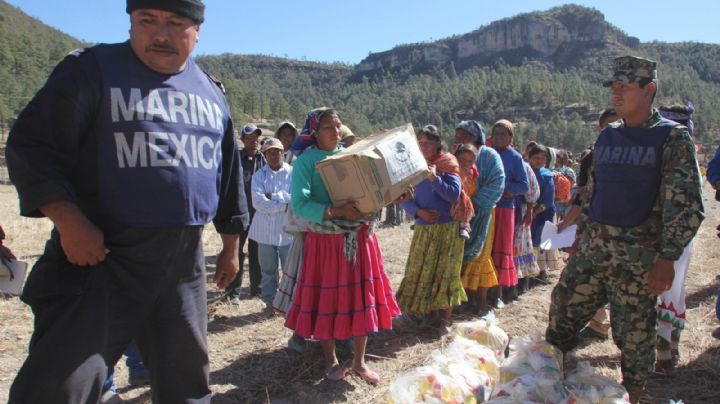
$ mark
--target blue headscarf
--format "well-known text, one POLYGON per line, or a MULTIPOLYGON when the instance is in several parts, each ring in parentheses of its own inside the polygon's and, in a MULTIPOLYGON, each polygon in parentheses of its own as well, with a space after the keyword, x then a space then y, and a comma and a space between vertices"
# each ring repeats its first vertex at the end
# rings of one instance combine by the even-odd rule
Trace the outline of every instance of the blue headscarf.
POLYGON ((475 147, 485 145, 486 138, 486 134, 480 123, 476 121, 472 120, 463 120, 457 125, 456 129, 462 129, 475 138, 474 143, 475 147))

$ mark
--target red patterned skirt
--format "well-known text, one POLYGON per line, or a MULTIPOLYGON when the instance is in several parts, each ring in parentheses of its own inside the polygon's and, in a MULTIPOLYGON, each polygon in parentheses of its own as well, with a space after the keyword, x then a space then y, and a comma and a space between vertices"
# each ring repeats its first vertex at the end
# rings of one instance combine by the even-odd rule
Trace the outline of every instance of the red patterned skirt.
POLYGON ((513 247, 514 241, 514 208, 496 207, 495 212, 495 233, 493 243, 492 257, 494 262, 498 277, 498 284, 501 286, 514 286, 518 284, 518 273, 514 263, 513 247))
POLYGON ((344 234, 325 234, 308 232, 305 239, 301 273, 295 292, 292 305, 287 315, 285 325, 303 337, 321 340, 346 339, 358 336, 364 336, 382 329, 392 329, 392 317, 398 316, 400 312, 388 279, 384 271, 381 253, 375 235, 368 236, 368 226, 364 225, 358 232, 355 263, 350 263, 344 256, 344 234))

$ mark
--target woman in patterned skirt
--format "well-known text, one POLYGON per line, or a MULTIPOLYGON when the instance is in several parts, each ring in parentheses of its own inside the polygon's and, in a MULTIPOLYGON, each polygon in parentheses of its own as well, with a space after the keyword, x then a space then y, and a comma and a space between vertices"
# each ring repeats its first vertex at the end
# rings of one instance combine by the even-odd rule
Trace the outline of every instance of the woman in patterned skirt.
POLYGON ((415 187, 413 196, 408 195, 400 204, 415 221, 415 228, 405 271, 405 275, 396 294, 399 305, 404 312, 425 315, 425 323, 429 325, 449 325, 453 306, 457 306, 467 299, 460 277, 464 240, 459 235, 459 223, 451 217, 451 206, 460 199, 461 185, 459 166, 455 157, 443 151, 440 134, 434 125, 426 125, 418 134, 418 143, 431 171, 430 176, 415 187))
POLYGON ((336 111, 329 109, 318 109, 309 113, 299 140, 306 143, 315 142, 315 146, 305 151, 295 162, 292 181, 292 206, 295 214, 310 222, 310 229, 305 236, 301 270, 285 325, 301 337, 320 339, 326 363, 326 379, 339 380, 345 377, 347 370, 339 364, 335 351, 335 340, 353 338, 354 358, 350 369, 368 383, 377 384, 381 378, 365 364, 364 358, 368 335, 382 329, 392 329, 392 317, 400 314, 383 266, 382 258, 376 237, 370 226, 368 212, 360 212, 352 201, 337 207, 332 205, 328 192, 315 166, 317 162, 342 150, 340 143, 342 123, 336 111))
POLYGON ((476 180, 466 192, 470 192, 475 209, 475 215, 471 221, 471 234, 470 239, 466 241, 464 248, 462 279, 463 286, 471 299, 476 301, 479 314, 484 315, 490 310, 487 301, 487 290, 497 285, 497 277, 492 257, 492 253, 494 230, 494 219, 495 205, 503 193, 505 180, 505 176, 501 159, 498 153, 492 148, 484 145, 486 137, 482 136, 475 163, 478 173, 476 180))
POLYGON ((514 126, 509 120, 501 119, 494 124, 491 133, 493 146, 500 156, 502 161, 505 174, 505 185, 504 192, 495 209, 495 230, 492 254, 498 277, 498 281, 502 294, 498 293, 498 298, 502 297, 506 303, 517 298, 518 272, 514 262, 513 255, 515 222, 515 203, 514 195, 525 195, 529 190, 527 175, 524 168, 522 156, 512 147, 515 131, 514 126))

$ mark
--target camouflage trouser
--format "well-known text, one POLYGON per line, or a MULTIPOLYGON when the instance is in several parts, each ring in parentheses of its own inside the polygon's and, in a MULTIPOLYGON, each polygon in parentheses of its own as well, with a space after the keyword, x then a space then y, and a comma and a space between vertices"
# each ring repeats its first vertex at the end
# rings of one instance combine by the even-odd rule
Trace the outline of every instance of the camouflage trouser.
POLYGON ((595 314, 597 310, 609 302, 611 309, 611 322, 613 338, 621 353, 621 364, 624 384, 628 389, 643 388, 646 380, 653 368, 655 360, 656 336, 656 296, 649 295, 645 284, 647 276, 657 257, 656 253, 629 243, 595 239, 580 246, 577 253, 571 258, 552 294, 546 339, 564 352, 572 350, 579 342, 579 332, 595 314))

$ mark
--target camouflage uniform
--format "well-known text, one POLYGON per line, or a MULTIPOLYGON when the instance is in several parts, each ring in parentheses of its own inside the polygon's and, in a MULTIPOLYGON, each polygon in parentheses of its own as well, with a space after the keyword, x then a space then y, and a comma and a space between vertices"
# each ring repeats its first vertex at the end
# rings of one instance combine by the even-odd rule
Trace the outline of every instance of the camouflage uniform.
MULTIPOLYGON (((569 261, 552 293, 547 340, 567 353, 579 343, 578 333, 601 307, 609 302, 614 341, 621 351, 623 383, 629 391, 644 388, 645 381, 652 370, 655 361, 656 335, 656 310, 657 296, 650 294, 645 283, 649 273, 658 258, 677 260, 698 229, 704 217, 704 213, 694 144, 684 126, 679 125, 671 129, 662 148, 660 189, 649 216, 637 227, 618 227, 599 223, 588 217, 589 199, 584 202, 578 233, 577 253, 569 261)), ((627 82, 629 76, 633 82, 638 74, 638 66, 628 66, 633 70, 632 74, 618 74, 628 63, 616 60, 615 81, 627 82)), ((656 109, 642 127, 650 128, 659 125, 661 118, 656 109)), ((589 196, 593 193, 594 175, 590 175, 588 184, 589 196)), ((612 126, 622 127, 625 122, 619 121, 612 126)), ((654 65, 651 72, 645 71, 645 77, 651 73, 654 79, 654 65)), ((638 58, 632 58, 630 62, 637 62, 638 58)), ((591 174, 596 170, 593 163, 591 174)))

